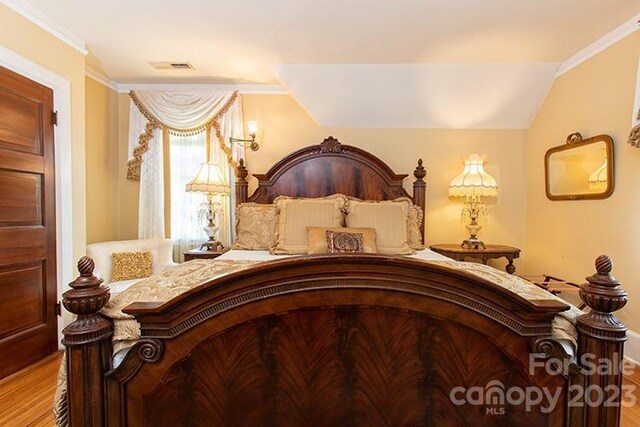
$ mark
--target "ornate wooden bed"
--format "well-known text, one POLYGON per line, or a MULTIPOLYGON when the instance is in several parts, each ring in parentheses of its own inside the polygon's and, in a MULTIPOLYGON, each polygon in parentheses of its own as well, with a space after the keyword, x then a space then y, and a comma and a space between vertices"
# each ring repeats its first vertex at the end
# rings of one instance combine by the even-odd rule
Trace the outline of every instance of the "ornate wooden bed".
MULTIPOLYGON (((211 281, 164 304, 138 302, 125 309, 141 324, 142 338, 128 352, 117 368, 112 369, 112 321, 97 313, 109 299, 108 290, 92 274, 93 262, 85 257, 79 261, 80 276, 64 296, 64 306, 79 317, 63 331, 67 359, 69 423, 73 426, 168 425, 247 426, 419 426, 497 425, 502 426, 618 426, 620 396, 611 396, 621 383, 620 372, 588 375, 581 358, 570 358, 551 334, 553 317, 568 307, 555 300, 529 301, 486 280, 441 265, 406 258, 371 255, 296 257, 263 264, 211 281), (543 402, 528 408, 527 403, 496 400, 495 386, 501 384, 503 395, 511 390, 560 389, 558 404, 547 413, 543 402), (606 391, 613 405, 585 405, 584 396, 574 396, 580 387, 606 391), (481 404, 459 404, 470 386, 493 390, 481 404), (530 374, 531 354, 552 367, 566 362, 567 369, 555 376, 538 367, 530 374)), ((237 201, 271 202, 276 195, 316 197, 337 193, 376 200, 408 196, 424 208, 426 189, 422 161, 415 170, 412 197, 401 187, 405 175, 396 175, 385 163, 369 153, 329 138, 319 145, 304 148, 283 159, 258 178, 258 190, 248 197, 247 170, 241 163, 236 183, 237 201)), ((626 294, 611 275, 611 260, 601 256, 596 262, 597 273, 589 278, 580 295, 592 310, 578 319, 578 356, 588 354, 620 363, 627 329, 611 314, 626 304, 626 294)))

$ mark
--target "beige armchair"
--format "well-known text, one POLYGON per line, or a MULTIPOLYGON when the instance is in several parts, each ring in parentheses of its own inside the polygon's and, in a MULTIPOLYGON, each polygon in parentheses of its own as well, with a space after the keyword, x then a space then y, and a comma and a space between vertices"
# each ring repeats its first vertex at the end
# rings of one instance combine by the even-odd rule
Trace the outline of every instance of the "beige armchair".
POLYGON ((137 279, 115 282, 111 282, 112 267, 111 256, 113 253, 124 252, 132 252, 149 251, 152 255, 152 273, 156 274, 171 266, 178 265, 172 260, 173 250, 173 242, 169 239, 145 239, 141 240, 133 240, 113 241, 89 244, 86 249, 87 255, 93 259, 95 263, 95 267, 94 274, 104 280, 104 284, 110 287, 112 298, 120 293, 141 279, 137 279))

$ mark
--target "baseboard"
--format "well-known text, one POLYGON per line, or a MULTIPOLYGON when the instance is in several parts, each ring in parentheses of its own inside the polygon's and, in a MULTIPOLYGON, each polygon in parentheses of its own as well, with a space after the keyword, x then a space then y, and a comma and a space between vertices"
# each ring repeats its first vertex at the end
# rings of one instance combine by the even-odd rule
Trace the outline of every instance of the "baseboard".
POLYGON ((625 358, 636 365, 640 366, 640 334, 631 330, 627 331, 628 340, 625 344, 624 350, 625 358))

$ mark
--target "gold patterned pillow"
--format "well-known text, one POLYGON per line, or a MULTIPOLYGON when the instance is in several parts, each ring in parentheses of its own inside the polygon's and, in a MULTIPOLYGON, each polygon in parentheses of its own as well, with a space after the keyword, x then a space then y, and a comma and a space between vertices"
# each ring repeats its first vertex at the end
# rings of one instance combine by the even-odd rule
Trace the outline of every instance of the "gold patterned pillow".
POLYGON ((130 252, 112 253, 112 282, 116 282, 121 281, 149 277, 152 273, 152 255, 150 251, 146 251, 142 252, 130 252))
POLYGON ((276 228, 278 216, 276 208, 274 204, 244 203, 239 205, 236 211, 236 238, 231 249, 254 250, 268 250, 276 244, 276 228))
POLYGON ((369 253, 376 253, 377 251, 375 240, 376 240, 375 230, 372 228, 346 228, 342 227, 336 228, 312 227, 307 227, 308 243, 308 254, 336 253, 352 252, 369 253), (351 235, 355 236, 352 240, 351 235))
POLYGON ((363 234, 361 233, 355 233, 331 231, 327 230, 326 233, 326 240, 329 253, 360 253, 364 251, 363 234))

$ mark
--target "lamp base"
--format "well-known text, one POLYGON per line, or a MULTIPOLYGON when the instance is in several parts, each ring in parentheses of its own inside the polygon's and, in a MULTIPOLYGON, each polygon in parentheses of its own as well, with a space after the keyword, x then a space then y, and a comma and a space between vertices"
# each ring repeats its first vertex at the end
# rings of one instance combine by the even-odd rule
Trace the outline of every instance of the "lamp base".
POLYGON ((208 240, 201 245, 200 249, 201 251, 206 249, 208 251, 219 251, 224 249, 224 247, 220 241, 214 240, 208 240))
POLYGON ((486 249, 484 242, 478 239, 474 236, 464 240, 461 245, 462 248, 475 249, 475 250, 480 249, 486 249))

